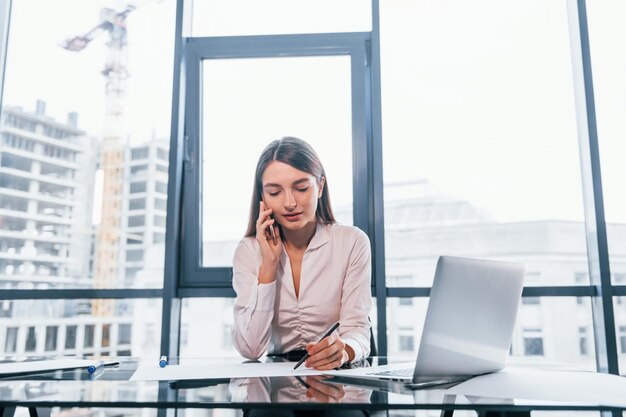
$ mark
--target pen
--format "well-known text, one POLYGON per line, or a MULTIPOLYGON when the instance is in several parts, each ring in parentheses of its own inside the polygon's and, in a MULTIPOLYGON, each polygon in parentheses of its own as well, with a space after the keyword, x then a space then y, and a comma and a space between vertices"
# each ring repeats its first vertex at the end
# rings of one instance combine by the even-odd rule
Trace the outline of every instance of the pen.
POLYGON ((159 364, 160 367, 163 368, 167 365, 167 357, 168 356, 164 355, 160 357, 159 364))
MULTIPOLYGON (((318 342, 321 341, 332 334, 333 331, 339 327, 340 324, 341 323, 337 322, 322 336, 318 342)), ((307 352, 294 367, 293 369, 296 370, 309 356, 308 352, 307 352)))
POLYGON ((96 371, 104 366, 104 361, 101 360, 96 362, 92 365, 88 366, 87 370, 89 374, 92 374, 96 372, 96 371))

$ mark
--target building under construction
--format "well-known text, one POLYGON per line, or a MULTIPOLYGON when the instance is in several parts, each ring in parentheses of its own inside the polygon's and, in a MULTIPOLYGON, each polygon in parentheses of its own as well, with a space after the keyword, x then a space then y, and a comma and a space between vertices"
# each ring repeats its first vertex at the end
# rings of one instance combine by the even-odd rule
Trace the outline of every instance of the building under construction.
MULTIPOLYGON (((84 34, 71 38, 64 42, 63 47, 71 51, 80 52, 93 40, 102 33, 108 34, 106 63, 102 72, 106 81, 106 106, 105 125, 99 161, 99 169, 102 173, 102 201, 99 224, 96 230, 94 265, 94 288, 116 288, 123 274, 122 263, 122 255, 120 251, 123 180, 124 148, 123 138, 124 134, 124 99, 126 90, 127 68, 127 41, 126 18, 136 7, 129 5, 119 12, 109 8, 102 8, 100 15, 100 22, 84 34)), ((114 305, 113 300, 96 300, 93 304, 93 315, 98 316, 112 316, 114 305)))

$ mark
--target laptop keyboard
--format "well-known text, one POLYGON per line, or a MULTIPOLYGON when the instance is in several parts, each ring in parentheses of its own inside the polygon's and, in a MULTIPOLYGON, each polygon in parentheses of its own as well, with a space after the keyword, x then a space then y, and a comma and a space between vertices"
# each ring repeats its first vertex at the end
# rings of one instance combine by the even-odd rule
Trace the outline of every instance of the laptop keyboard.
POLYGON ((380 376, 403 377, 412 377, 414 372, 414 368, 408 368, 406 369, 396 370, 382 371, 374 373, 369 374, 367 375, 380 376))

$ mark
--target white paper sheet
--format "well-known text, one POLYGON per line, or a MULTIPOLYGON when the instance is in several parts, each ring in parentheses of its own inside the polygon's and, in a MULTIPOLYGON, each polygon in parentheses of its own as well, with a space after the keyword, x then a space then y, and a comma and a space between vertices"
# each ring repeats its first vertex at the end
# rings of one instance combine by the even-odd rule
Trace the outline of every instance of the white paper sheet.
POLYGON ((560 371, 532 370, 516 368, 508 368, 495 373, 479 376, 448 389, 446 393, 461 395, 494 398, 505 398, 535 401, 565 402, 624 407, 626 406, 626 378, 614 375, 580 371, 560 371))
POLYGON ((395 371, 415 368, 415 362, 408 362, 404 363, 397 363, 386 365, 381 365, 368 367, 349 369, 329 370, 324 372, 325 375, 329 375, 349 377, 368 376, 374 373, 380 372, 391 371, 395 371))
POLYGON ((323 375, 323 372, 305 368, 303 364, 298 370, 293 370, 295 363, 291 362, 259 363, 195 363, 176 365, 168 365, 162 369, 156 363, 152 364, 140 364, 129 381, 141 381, 145 380, 168 381, 199 379, 241 378, 254 377, 269 377, 290 376, 323 375))
POLYGON ((53 360, 30 361, 20 362, 0 363, 0 376, 7 376, 17 374, 42 372, 71 369, 86 368, 94 364, 97 360, 73 359, 59 359, 53 360))

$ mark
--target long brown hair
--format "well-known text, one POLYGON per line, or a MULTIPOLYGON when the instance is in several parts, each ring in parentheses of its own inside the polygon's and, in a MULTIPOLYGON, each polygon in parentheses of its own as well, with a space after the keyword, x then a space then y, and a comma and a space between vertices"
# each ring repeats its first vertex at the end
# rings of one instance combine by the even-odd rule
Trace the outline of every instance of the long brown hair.
POLYGON ((245 236, 248 237, 256 236, 256 224, 259 214, 259 203, 262 198, 262 176, 267 166, 273 161, 277 161, 282 162, 302 171, 314 176, 319 184, 324 177, 325 183, 317 206, 316 215, 317 221, 324 224, 332 224, 336 222, 331 206, 328 188, 328 180, 321 162, 313 148, 306 142, 300 139, 293 137, 284 137, 270 143, 263 151, 260 156, 256 168, 250 210, 249 222, 245 236))

